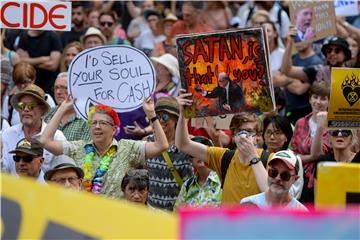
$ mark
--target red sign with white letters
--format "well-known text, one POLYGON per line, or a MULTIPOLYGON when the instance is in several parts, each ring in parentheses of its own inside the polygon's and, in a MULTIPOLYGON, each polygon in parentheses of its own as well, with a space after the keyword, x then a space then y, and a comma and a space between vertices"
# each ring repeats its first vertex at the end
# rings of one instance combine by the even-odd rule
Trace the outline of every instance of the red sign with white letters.
POLYGON ((43 1, 10 1, 2 0, 0 4, 0 28, 21 29, 47 30, 64 31, 71 31, 71 2, 43 1))

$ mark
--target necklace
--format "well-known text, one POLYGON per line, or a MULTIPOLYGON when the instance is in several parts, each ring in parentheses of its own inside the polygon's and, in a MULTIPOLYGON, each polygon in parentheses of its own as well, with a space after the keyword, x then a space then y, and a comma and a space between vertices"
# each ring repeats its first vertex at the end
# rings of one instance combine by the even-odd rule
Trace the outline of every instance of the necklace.
POLYGON ((95 155, 95 148, 90 144, 89 144, 85 146, 85 150, 86 154, 83 167, 84 169, 84 179, 83 186, 86 191, 92 192, 98 194, 100 194, 103 187, 104 181, 103 177, 106 173, 107 172, 112 161, 112 157, 114 156, 116 152, 116 148, 115 146, 111 146, 109 150, 105 153, 103 157, 101 158, 99 166, 95 172, 94 176, 93 177, 92 170, 92 161, 95 155))

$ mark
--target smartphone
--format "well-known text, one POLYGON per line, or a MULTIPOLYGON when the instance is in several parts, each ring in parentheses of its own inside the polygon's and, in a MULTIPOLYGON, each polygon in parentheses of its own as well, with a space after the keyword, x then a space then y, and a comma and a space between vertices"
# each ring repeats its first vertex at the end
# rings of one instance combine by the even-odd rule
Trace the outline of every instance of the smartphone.
POLYGON ((126 129, 127 128, 132 130, 135 129, 135 126, 130 125, 126 125, 126 129))

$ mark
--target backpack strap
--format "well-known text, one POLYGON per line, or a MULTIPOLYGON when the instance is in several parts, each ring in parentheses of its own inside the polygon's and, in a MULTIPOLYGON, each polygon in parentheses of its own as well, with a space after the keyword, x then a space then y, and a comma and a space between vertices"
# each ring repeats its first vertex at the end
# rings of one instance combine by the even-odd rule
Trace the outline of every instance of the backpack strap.
POLYGON ((190 187, 193 183, 195 180, 195 176, 192 176, 192 177, 188 179, 185 183, 186 192, 188 192, 188 191, 190 187))
POLYGON ((9 95, 8 100, 8 111, 9 115, 8 116, 8 120, 7 118, 9 125, 10 123, 10 127, 12 125, 11 122, 13 114, 13 111, 14 109, 10 102, 11 102, 11 98, 15 95, 9 95))
POLYGON ((263 150, 260 157, 261 161, 263 164, 266 169, 266 166, 268 159, 270 155, 270 153, 265 150, 263 150))
POLYGON ((182 184, 183 186, 183 181, 179 174, 173 165, 173 164, 167 151, 164 151, 162 154, 163 157, 167 164, 167 165, 175 179, 175 180, 180 188, 181 188, 182 184))
POLYGON ((246 27, 247 25, 247 24, 250 20, 254 12, 255 6, 256 5, 252 5, 250 6, 249 7, 249 11, 245 24, 246 27))
POLYGON ((222 189, 225 181, 227 171, 231 161, 235 153, 235 150, 226 150, 222 157, 221 162, 221 187, 222 189))

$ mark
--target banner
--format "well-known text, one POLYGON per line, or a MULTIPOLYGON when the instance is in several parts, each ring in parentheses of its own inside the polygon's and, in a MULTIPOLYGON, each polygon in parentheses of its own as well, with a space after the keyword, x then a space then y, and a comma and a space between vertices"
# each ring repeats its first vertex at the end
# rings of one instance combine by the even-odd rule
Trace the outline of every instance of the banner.
POLYGON ((152 210, 148 208, 133 204, 120 200, 112 200, 105 197, 87 193, 81 193, 77 192, 57 186, 49 186, 38 183, 30 179, 21 179, 2 173, 1 180, 2 185, 1 198, 1 216, 2 222, 1 239, 161 239, 177 239, 178 223, 176 216, 164 212, 152 210))
POLYGON ((332 1, 289 1, 289 7, 291 23, 297 28, 297 33, 295 37, 295 41, 296 45, 307 42, 313 42, 317 40, 322 39, 328 36, 336 34, 336 23, 334 5, 332 1))
MULTIPOLYGON (((356 163, 348 163, 326 162, 322 162, 318 164, 317 172, 317 176, 316 199, 315 203, 317 208, 333 207, 342 208, 348 207, 349 205, 356 204, 360 204, 360 164, 356 163)), ((360 218, 357 220, 360 221, 360 218)), ((360 228, 360 222, 359 225, 360 228)))
POLYGON ((71 31, 71 19, 72 13, 71 6, 71 2, 49 1, 13 1, 1 0, 0 5, 0 28, 19 29, 48 30, 61 31, 71 31))
POLYGON ((88 49, 75 56, 69 68, 69 85, 68 83, 69 92, 73 98, 76 98, 75 107, 77 114, 86 120, 88 111, 91 105, 103 104, 111 107, 118 112, 128 112, 136 109, 142 106, 144 98, 149 98, 155 89, 156 77, 154 68, 148 57, 141 51, 133 47, 125 45, 116 45, 112 46, 104 46, 88 49))
POLYGON ((280 209, 259 210, 253 209, 238 208, 234 208, 182 209, 180 212, 180 238, 183 240, 198 239, 359 239, 360 235, 360 222, 358 209, 350 209, 347 211, 325 211, 311 212, 287 211, 280 209))
POLYGON ((358 5, 358 0, 334 0, 334 2, 335 12, 336 16, 354 16, 359 14, 358 5))
POLYGON ((331 75, 332 80, 331 83, 331 90, 329 107, 328 114, 328 128, 360 128, 360 69, 356 68, 337 68, 333 67, 331 75))
POLYGON ((195 117, 216 116, 244 111, 265 112, 274 109, 273 92, 273 88, 269 72, 267 44, 264 27, 257 27, 239 30, 177 36, 177 47, 182 87, 193 94, 192 98, 194 102, 192 106, 186 107, 184 112, 186 118, 195 117))

